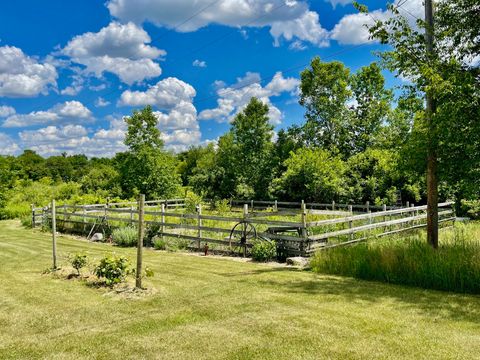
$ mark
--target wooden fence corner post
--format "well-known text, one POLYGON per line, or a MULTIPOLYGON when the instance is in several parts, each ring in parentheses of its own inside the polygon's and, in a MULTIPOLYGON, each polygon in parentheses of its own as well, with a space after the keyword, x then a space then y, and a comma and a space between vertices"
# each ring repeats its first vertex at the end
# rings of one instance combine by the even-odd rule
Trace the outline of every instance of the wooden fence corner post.
POLYGON ((55 199, 52 199, 51 207, 52 225, 52 249, 53 265, 52 269, 55 270, 57 269, 57 264, 56 243, 56 208, 55 199))
POLYGON ((32 224, 32 229, 35 228, 36 215, 35 212, 35 205, 33 204, 31 204, 31 208, 32 224))
POLYGON ((198 251, 201 251, 201 245, 202 231, 201 227, 202 229, 202 205, 203 204, 199 203, 197 208, 198 228, 198 238, 197 245, 198 251))
POLYGON ((143 248, 144 226, 144 208, 145 196, 144 194, 140 194, 138 202, 138 231, 137 252, 137 256, 136 279, 136 288, 141 289, 142 287, 142 264, 143 248))

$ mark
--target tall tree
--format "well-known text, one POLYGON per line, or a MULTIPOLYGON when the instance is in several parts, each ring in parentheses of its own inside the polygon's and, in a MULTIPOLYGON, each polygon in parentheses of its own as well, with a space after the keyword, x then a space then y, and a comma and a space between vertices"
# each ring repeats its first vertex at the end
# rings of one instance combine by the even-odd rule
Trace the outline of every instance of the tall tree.
POLYGON ((235 117, 232 123, 231 131, 233 138, 233 143, 236 148, 236 155, 235 159, 236 171, 240 179, 239 180, 238 186, 244 187, 242 191, 253 191, 253 196, 260 197, 265 196, 271 176, 271 169, 269 169, 272 146, 273 127, 269 122, 268 114, 269 110, 268 106, 254 97, 250 101, 246 108, 235 117))
MULTIPOLYGON (((429 0, 426 3, 426 20, 418 19, 415 26, 411 26, 409 21, 399 12, 398 5, 390 5, 389 10, 394 14, 385 21, 377 21, 370 29, 371 35, 385 44, 389 44, 392 48, 381 54, 384 66, 411 81, 407 90, 427 94, 427 105, 419 119, 423 123, 416 127, 424 137, 423 142, 427 144, 424 155, 427 160, 428 212, 428 241, 434 247, 438 246, 437 215, 437 166, 439 175, 445 173, 445 169, 455 167, 461 159, 451 155, 456 153, 448 150, 457 148, 461 144, 465 145, 465 151, 476 153, 478 148, 477 140, 471 138, 475 125, 471 117, 478 119, 479 87, 478 65, 473 61, 474 55, 478 55, 478 17, 479 13, 478 2, 474 0, 442 1, 434 4, 439 7, 437 21, 433 27, 433 3, 429 0), (449 143, 446 139, 455 140, 449 143)), ((367 7, 356 5, 361 11, 368 12, 367 7)), ((464 150, 462 157, 476 158, 466 155, 464 150)), ((480 160, 476 157, 477 165, 480 160)))
POLYGON ((147 199, 174 197, 180 188, 180 178, 176 170, 176 161, 173 155, 163 150, 163 142, 161 138, 161 134, 158 128, 158 120, 154 114, 151 107, 147 106, 142 111, 134 111, 132 116, 124 118, 128 128, 125 139, 125 143, 130 150, 122 154, 117 154, 117 160, 120 165, 119 170, 122 190, 127 197, 132 197, 140 193, 145 194, 147 199))
POLYGON ((305 116, 307 121, 303 128, 304 130, 304 141, 307 146, 318 146, 330 150, 338 150, 344 153, 348 153, 349 149, 349 137, 347 124, 348 110, 345 103, 351 98, 351 91, 349 87, 350 73, 348 69, 340 62, 335 61, 328 63, 322 62, 319 57, 315 57, 311 62, 310 67, 304 70, 301 74, 301 81, 300 88, 301 92, 300 103, 306 110, 305 116))

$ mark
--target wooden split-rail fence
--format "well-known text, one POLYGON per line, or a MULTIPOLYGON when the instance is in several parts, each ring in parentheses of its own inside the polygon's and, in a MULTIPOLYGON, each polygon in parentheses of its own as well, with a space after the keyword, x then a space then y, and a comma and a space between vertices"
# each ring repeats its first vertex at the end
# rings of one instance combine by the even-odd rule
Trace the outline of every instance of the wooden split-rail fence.
MULTIPOLYGON (((400 208, 383 206, 332 204, 254 201, 232 201, 232 207, 239 206, 241 210, 232 209, 231 215, 227 216, 213 212, 202 212, 203 204, 197 205, 195 213, 186 213, 184 199, 146 201, 144 212, 145 218, 144 222, 147 227, 155 227, 156 237, 181 239, 188 242, 188 248, 201 251, 207 242, 211 251, 225 252, 237 245, 234 234, 241 234, 241 230, 232 230, 237 223, 248 223, 255 227, 259 238, 274 240, 285 256, 308 256, 319 250, 356 243, 367 239, 426 227, 426 206, 417 206, 411 205, 400 208), (315 220, 319 216, 324 218, 315 220)), ((58 205, 55 210, 57 225, 60 231, 76 229, 81 233, 91 232, 91 227, 98 223, 107 224, 112 228, 138 224, 138 210, 136 202, 85 205, 58 205)), ((41 208, 32 207, 32 227, 51 222, 52 211, 49 207, 41 208)), ((452 223, 455 219, 452 202, 439 203, 439 223, 452 223)), ((247 247, 253 246, 248 242, 247 247)))

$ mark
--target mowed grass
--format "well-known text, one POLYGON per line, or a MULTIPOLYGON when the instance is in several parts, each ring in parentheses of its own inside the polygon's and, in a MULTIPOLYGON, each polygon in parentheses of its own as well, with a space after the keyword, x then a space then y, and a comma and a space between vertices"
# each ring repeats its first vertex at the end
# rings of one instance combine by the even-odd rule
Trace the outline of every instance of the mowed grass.
MULTIPOLYGON (((49 234, 22 229, 17 221, 0 222, 0 359, 322 359, 382 359, 386 358, 437 359, 477 359, 480 352, 480 297, 423 290, 331 276, 323 276, 283 267, 174 253, 145 250, 144 263, 155 271, 155 277, 146 279, 145 285, 154 290, 154 294, 135 300, 108 294, 105 290, 89 287, 77 280, 65 280, 41 273, 51 265, 51 243, 49 234)), ((135 250, 90 243, 62 235, 58 240, 58 250, 63 257, 72 252, 83 251, 96 258, 113 251, 135 258, 135 250)))

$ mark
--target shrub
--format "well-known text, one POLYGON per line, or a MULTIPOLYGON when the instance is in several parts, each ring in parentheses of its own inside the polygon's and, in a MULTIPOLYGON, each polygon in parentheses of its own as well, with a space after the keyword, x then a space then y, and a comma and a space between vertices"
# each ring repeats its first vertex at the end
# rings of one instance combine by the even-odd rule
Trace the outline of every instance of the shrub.
POLYGON ((87 255, 83 253, 75 253, 77 254, 73 254, 70 258, 70 262, 72 266, 77 272, 78 275, 80 275, 80 270, 87 265, 88 261, 87 255))
POLYGON ((229 200, 225 199, 221 199, 223 200, 219 200, 215 201, 214 206, 215 211, 218 213, 223 214, 229 212, 230 212, 230 207, 229 200))
POLYGON ((256 241, 251 249, 251 253, 253 260, 258 261, 264 262, 272 260, 276 258, 276 243, 273 241, 256 241))
POLYGON ((166 244, 167 245, 165 240, 159 237, 154 237, 153 240, 153 247, 157 250, 166 250, 167 248, 166 244))
POLYGON ((197 212, 197 205, 201 203, 202 203, 202 197, 192 192, 188 192, 186 196, 185 203, 185 211, 186 213, 193 214, 197 212))
POLYGON ((137 245, 138 237, 138 231, 135 227, 127 226, 128 227, 123 227, 115 229, 112 233, 112 236, 114 243, 120 246, 127 247, 135 246, 137 245))
POLYGON ((21 217, 21 223, 23 227, 28 228, 32 228, 32 217, 31 215, 28 215, 21 217))
POLYGON ((474 239, 474 233, 467 231, 465 226, 457 225, 450 234, 445 234, 440 246, 436 251, 426 243, 425 236, 416 236, 403 241, 394 241, 365 243, 349 247, 340 247, 317 252, 310 263, 315 272, 355 277, 368 280, 373 280, 419 287, 450 291, 474 293, 480 293, 480 242, 474 239))
POLYGON ((461 212, 466 215, 470 218, 476 220, 480 220, 480 200, 462 200, 461 203, 461 212))
POLYGON ((112 286, 121 282, 125 281, 126 277, 135 271, 131 268, 129 259, 123 256, 119 256, 111 255, 112 256, 107 256, 101 259, 99 264, 95 269, 95 275, 100 279, 105 279, 105 284, 108 286, 112 286))
POLYGON ((164 237, 163 239, 160 237, 155 237, 153 241, 153 245, 155 249, 160 250, 175 251, 184 250, 188 249, 189 244, 190 246, 191 241, 186 239, 180 239, 168 237, 164 237))

